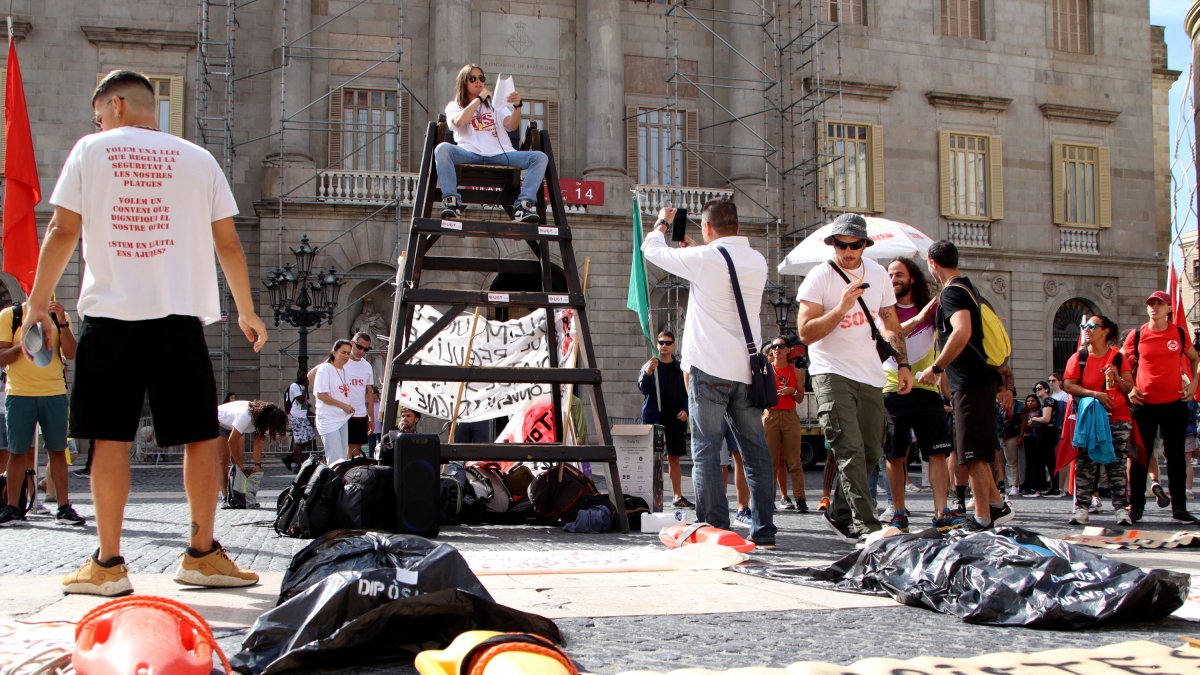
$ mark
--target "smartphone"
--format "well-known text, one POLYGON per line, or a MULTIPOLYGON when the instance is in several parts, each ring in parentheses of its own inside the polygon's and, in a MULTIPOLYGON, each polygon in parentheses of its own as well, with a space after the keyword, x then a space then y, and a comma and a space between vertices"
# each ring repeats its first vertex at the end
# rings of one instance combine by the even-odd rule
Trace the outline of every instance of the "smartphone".
POLYGON ((672 230, 671 241, 680 242, 684 241, 686 233, 687 217, 687 209, 680 208, 676 210, 672 223, 672 230))
POLYGON ((860 284, 860 286, 861 289, 866 289, 870 288, 870 284, 868 283, 864 283, 860 284))

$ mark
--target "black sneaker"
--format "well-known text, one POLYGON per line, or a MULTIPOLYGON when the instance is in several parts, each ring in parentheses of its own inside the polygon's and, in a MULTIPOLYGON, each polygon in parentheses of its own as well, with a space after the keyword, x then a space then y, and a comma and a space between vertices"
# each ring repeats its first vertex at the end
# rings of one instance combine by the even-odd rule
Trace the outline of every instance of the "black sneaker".
POLYGON ((932 526, 938 531, 943 533, 962 528, 967 524, 968 519, 963 514, 957 513, 948 509, 944 509, 941 516, 933 519, 932 526))
POLYGON ((1178 510, 1173 512, 1172 519, 1175 522, 1191 525, 1200 525, 1200 520, 1185 510, 1178 510))
POLYGON ((822 518, 829 529, 835 534, 835 538, 844 543, 853 544, 857 544, 860 538, 860 536, 844 526, 837 523, 830 518, 828 510, 823 513, 822 518))
POLYGON ((70 503, 59 505, 55 517, 57 522, 68 525, 81 526, 85 523, 85 519, 79 515, 73 508, 70 503))
POLYGON ((85 468, 74 471, 73 474, 78 477, 85 478, 90 477, 90 472, 85 466, 85 468))
POLYGON ((989 506, 989 513, 994 527, 1003 526, 1014 519, 1015 514, 1008 502, 1003 502, 1001 507, 989 506))
POLYGON ((672 504, 673 508, 694 508, 694 504, 685 498, 681 496, 681 497, 676 498, 672 504))
POLYGON ((529 200, 521 200, 514 206, 513 222, 535 224, 540 222, 540 217, 537 212, 535 204, 529 200))
POLYGON ((951 510, 957 513, 962 514, 966 514, 967 508, 964 500, 956 498, 954 502, 954 506, 951 510))
POLYGON ((13 526, 19 524, 22 520, 17 509, 15 507, 6 504, 0 507, 0 527, 13 526))
POLYGON ((972 517, 965 518, 965 522, 961 529, 962 531, 969 532, 979 532, 991 530, 994 525, 984 525, 974 518, 972 517))
POLYGON ((295 470, 293 460, 288 456, 284 456, 280 458, 282 463, 289 472, 290 473, 295 473, 295 470))
POLYGON ((463 206, 461 200, 455 196, 448 196, 443 199, 443 210, 440 216, 444 219, 458 220, 462 218, 463 206))
POLYGON ((1141 521, 1143 517, 1143 508, 1134 507, 1130 509, 1129 517, 1132 523, 1136 523, 1141 521))
POLYGON ((1157 505, 1160 508, 1167 508, 1172 501, 1160 483, 1154 482, 1151 489, 1154 496, 1155 496, 1157 505))
POLYGON ((795 506, 797 513, 809 513, 809 508, 804 498, 797 498, 795 501, 795 506))

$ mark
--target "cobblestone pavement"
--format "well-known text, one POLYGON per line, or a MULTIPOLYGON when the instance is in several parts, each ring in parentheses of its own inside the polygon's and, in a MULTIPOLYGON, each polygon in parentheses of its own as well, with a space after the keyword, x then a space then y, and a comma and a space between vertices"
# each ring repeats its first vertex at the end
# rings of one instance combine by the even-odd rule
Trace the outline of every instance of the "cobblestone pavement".
MULTIPOLYGON (((599 618, 559 619, 570 653, 589 671, 606 674, 634 668, 670 669, 696 664, 717 668, 757 665, 782 666, 802 659, 847 663, 870 656, 911 657, 921 655, 967 656, 994 651, 1033 651, 1069 646, 1082 647, 1151 638, 1170 645, 1178 642, 1180 634, 1198 635, 1197 624, 1179 620, 1079 631, 1040 631, 967 625, 949 616, 922 609, 898 606, 889 608, 599 618)), ((123 552, 134 573, 172 573, 185 543, 186 503, 183 497, 179 465, 133 468, 133 491, 126 513, 123 552)), ((76 568, 96 544, 87 481, 72 476, 73 503, 90 522, 83 528, 56 526, 50 517, 32 517, 24 527, 0 529, 0 575, 10 584, 13 576, 64 573, 76 568)), ((291 478, 276 464, 264 479, 259 497, 264 509, 217 512, 217 537, 244 567, 258 571, 283 571, 306 541, 279 537, 270 528, 275 499, 291 478)), ((650 545, 656 540, 648 533, 573 535, 554 528, 505 526, 447 527, 438 539, 464 550, 581 550, 650 545)), ((833 540, 814 511, 820 494, 809 490, 811 513, 777 512, 779 550, 754 554, 764 562, 822 558, 833 560, 849 552, 851 547, 833 540)), ((1069 534, 1070 499, 1015 499, 1016 524, 1054 537, 1069 534)), ((929 491, 908 495, 914 525, 926 523, 933 505, 929 491)), ((1200 553, 1174 551, 1168 565, 1200 574, 1200 553)), ((1169 529, 1169 511, 1155 509, 1152 502, 1143 525, 1147 529, 1169 529)), ((237 652, 244 631, 217 631, 227 653, 237 652)), ((1138 552, 1136 563, 1154 565, 1156 552, 1138 552)), ((1092 524, 1112 524, 1112 512, 1108 505, 1092 524)), ((391 666, 385 669, 359 669, 345 672, 416 672, 391 666)), ((820 472, 806 475, 808 486, 820 486, 820 472)))

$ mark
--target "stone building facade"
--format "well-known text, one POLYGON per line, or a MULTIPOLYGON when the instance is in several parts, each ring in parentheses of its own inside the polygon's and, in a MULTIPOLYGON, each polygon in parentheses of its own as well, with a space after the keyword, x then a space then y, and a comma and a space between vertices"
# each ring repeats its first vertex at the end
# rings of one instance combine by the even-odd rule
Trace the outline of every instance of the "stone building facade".
MULTIPOLYGON (((358 323, 365 297, 389 318, 397 255, 404 241, 425 130, 451 97, 454 75, 465 62, 514 76, 532 117, 551 132, 560 175, 595 191, 591 200, 575 195, 569 217, 579 257, 589 257, 588 303, 611 416, 633 417, 641 400, 632 381, 648 350, 625 303, 629 273, 631 189, 652 205, 666 200, 697 206, 712 195, 734 194, 746 216, 748 233, 773 263, 811 227, 845 210, 902 221, 961 245, 964 269, 975 278, 1013 332, 1018 387, 1025 388, 1065 358, 1079 312, 1100 311, 1129 326, 1143 316, 1142 300, 1164 282, 1171 216, 1166 92, 1179 73, 1168 70, 1161 29, 1149 26, 1148 3, 1048 0, 803 0, 775 17, 750 0, 707 0, 682 4, 620 0, 353 2, 345 0, 268 0, 239 7, 232 37, 221 5, 200 0, 157 1, 15 0, 13 10, 43 188, 47 195, 74 140, 91 130, 88 98, 98 75, 118 66, 142 69, 160 82, 164 127, 198 142, 215 109, 233 122, 229 170, 241 210, 238 222, 254 279, 286 261, 304 233, 320 248, 316 267, 335 266, 347 279, 333 324, 309 335, 313 359, 358 323), (773 91, 788 91, 794 102, 812 102, 804 124, 789 124, 786 95, 767 106, 773 91), (233 38, 233 97, 225 100, 220 52, 233 38), (751 81, 758 77, 778 86, 748 97, 718 83, 751 81), (813 74, 780 71, 779 62, 811 64, 821 60, 813 74), (805 53, 781 62, 781 34, 805 53), (198 38, 197 17, 207 14, 207 30, 198 38), (787 152, 801 171, 780 167, 787 152)), ((236 331, 220 324, 209 328, 222 386, 243 396, 279 397, 296 370, 296 331, 281 325, 263 355, 252 354, 236 331)), ((675 325, 687 292, 656 276, 656 322, 675 325)), ((440 281, 461 288, 520 287, 522 280, 457 276, 440 281)), ((69 307, 78 291, 78 257, 59 290, 69 307)), ((463 255, 519 255, 519 247, 464 247, 463 255)), ((764 334, 772 333, 772 308, 763 304, 764 334)), ((776 279, 791 294, 799 279, 776 279)), ((12 279, 3 279, 10 296, 21 295, 12 279)), ((271 319, 265 293, 260 293, 261 314, 271 319)), ((206 144, 222 159, 221 141, 206 144)))

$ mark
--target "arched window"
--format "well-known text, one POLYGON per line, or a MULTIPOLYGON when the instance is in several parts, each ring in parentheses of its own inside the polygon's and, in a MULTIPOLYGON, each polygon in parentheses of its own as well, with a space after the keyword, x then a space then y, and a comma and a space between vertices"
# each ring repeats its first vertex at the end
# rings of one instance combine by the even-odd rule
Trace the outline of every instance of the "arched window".
POLYGON ((1079 349, 1080 331, 1081 320, 1090 315, 1098 313, 1093 304, 1083 298, 1072 298, 1064 303, 1057 311, 1053 321, 1053 336, 1052 340, 1053 358, 1052 369, 1061 372, 1064 368, 1069 357, 1079 349))

